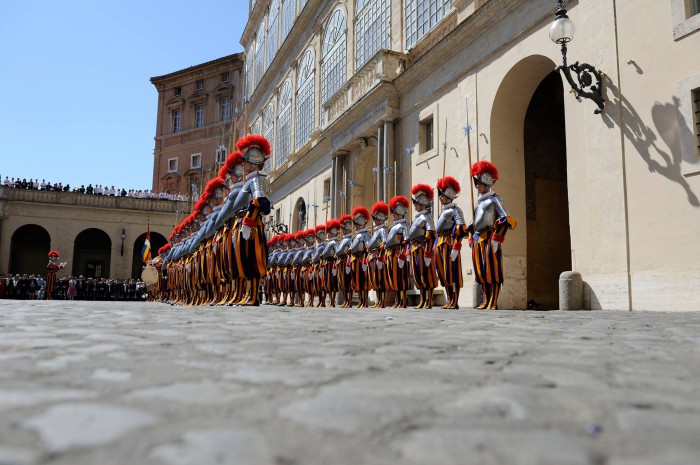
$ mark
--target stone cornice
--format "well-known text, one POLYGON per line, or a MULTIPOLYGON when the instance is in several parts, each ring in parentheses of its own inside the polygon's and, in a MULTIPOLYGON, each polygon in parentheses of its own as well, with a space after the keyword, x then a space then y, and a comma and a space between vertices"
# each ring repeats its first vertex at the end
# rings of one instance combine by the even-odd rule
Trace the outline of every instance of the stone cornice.
POLYGON ((241 70, 243 66, 243 53, 238 53, 214 60, 161 76, 151 77, 150 82, 160 91, 173 87, 211 76, 221 72, 241 70))

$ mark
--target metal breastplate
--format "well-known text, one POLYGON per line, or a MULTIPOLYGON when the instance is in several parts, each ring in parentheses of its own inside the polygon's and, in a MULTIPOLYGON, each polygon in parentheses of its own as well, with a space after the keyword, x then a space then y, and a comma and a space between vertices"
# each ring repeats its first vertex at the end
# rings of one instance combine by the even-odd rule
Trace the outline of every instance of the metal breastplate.
POLYGON ((316 251, 312 248, 307 248, 303 256, 302 260, 302 264, 307 265, 311 263, 315 252, 316 251))
POLYGON ((248 208, 253 198, 252 189, 252 179, 246 182, 241 189, 235 200, 232 208, 235 215, 235 213, 248 208))
POLYGON ((333 258, 336 252, 337 248, 337 243, 335 240, 331 240, 326 243, 322 256, 323 259, 329 259, 333 258))
POLYGON ((283 267, 284 267, 284 263, 286 259, 287 253, 286 251, 281 251, 278 256, 276 262, 276 266, 283 267))
POLYGON ((373 251, 379 249, 386 240, 387 233, 385 226, 379 226, 374 232, 368 244, 368 251, 373 251))
POLYGON ((349 246, 350 248, 351 242, 351 238, 348 238, 344 237, 338 246, 337 245, 336 252, 337 254, 342 256, 347 255, 348 251, 349 246))
POLYGON ((415 218, 410 227, 408 237, 409 241, 415 241, 419 239, 425 238, 426 233, 427 229, 427 218, 425 214, 421 214, 421 215, 415 218))
POLYGON ((239 193, 240 193, 242 187, 242 183, 237 183, 232 188, 227 198, 226 199, 217 219, 216 229, 218 229, 223 226, 225 222, 235 216, 236 210, 234 209, 234 205, 239 193))
POLYGON ((386 242, 386 247, 388 248, 397 246, 401 245, 401 241, 398 236, 402 234, 405 238, 406 228, 404 223, 400 223, 393 225, 388 234, 386 242))
POLYGON ((324 250, 325 248, 325 244, 318 244, 316 248, 314 253, 313 254, 312 260, 314 263, 318 262, 321 258, 324 250))
POLYGON ((464 225, 464 219, 463 214, 460 208, 456 206, 451 206, 451 207, 444 209, 438 220, 437 228, 437 233, 439 234, 447 232, 450 232, 455 225, 464 225))
POLYGON ((352 241, 351 248, 351 252, 354 256, 354 254, 362 253, 366 251, 366 245, 369 239, 369 235, 365 230, 356 234, 352 241))
POLYGON ((492 227, 497 219, 508 215, 499 196, 495 194, 481 198, 475 208, 474 219, 474 226, 476 231, 479 232, 487 228, 492 227))
POLYGON ((278 251, 274 250, 269 256, 268 261, 268 265, 269 267, 273 267, 276 266, 276 262, 279 255, 278 251))
POLYGON ((296 265, 301 265, 306 251, 305 249, 300 249, 302 250, 297 251, 293 259, 293 264, 296 265))

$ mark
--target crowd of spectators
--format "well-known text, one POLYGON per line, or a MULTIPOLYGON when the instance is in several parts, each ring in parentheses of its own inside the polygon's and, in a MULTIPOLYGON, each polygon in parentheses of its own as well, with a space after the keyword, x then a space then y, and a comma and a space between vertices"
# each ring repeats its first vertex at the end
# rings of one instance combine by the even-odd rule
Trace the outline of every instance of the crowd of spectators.
MULTIPOLYGON (((140 280, 130 279, 114 279, 75 277, 57 278, 51 298, 55 300, 82 300, 105 301, 145 301, 147 297, 147 285, 140 280)), ((46 281, 44 277, 39 275, 0 275, 0 299, 34 299, 41 300, 46 299, 46 281)))
POLYGON ((178 193, 160 192, 156 192, 152 190, 134 190, 118 189, 113 186, 88 184, 86 188, 85 184, 78 187, 72 187, 68 184, 46 182, 44 178, 40 183, 37 179, 31 179, 9 178, 7 175, 2 183, 6 187, 18 189, 67 192, 94 195, 114 196, 129 197, 147 199, 157 199, 175 201, 185 201, 189 200, 188 196, 178 193))

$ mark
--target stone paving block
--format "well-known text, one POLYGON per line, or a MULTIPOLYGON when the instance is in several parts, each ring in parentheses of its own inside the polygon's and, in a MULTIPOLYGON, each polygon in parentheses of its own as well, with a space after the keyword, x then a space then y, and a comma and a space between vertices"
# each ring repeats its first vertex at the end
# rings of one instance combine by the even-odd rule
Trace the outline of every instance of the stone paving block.
POLYGON ((59 404, 51 407, 43 414, 29 418, 21 423, 21 427, 37 431, 49 452, 63 452, 75 448, 80 449, 100 446, 113 442, 131 431, 156 423, 156 417, 146 412, 129 408, 103 404, 59 404))
POLYGON ((276 465, 265 440, 259 435, 248 431, 231 429, 221 430, 212 429, 204 430, 186 431, 178 442, 160 445, 154 448, 150 456, 168 465, 202 465, 207 464, 230 465, 276 465))

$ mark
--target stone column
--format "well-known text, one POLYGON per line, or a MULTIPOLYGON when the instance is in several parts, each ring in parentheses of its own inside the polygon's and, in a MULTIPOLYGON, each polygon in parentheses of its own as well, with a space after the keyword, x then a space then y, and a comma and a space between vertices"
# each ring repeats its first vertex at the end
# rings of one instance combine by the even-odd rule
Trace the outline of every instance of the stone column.
POLYGON ((393 121, 384 121, 383 128, 383 140, 381 145, 383 145, 383 167, 387 168, 391 166, 391 171, 387 172, 387 169, 382 168, 383 184, 383 197, 387 199, 398 194, 399 183, 398 174, 401 160, 396 161, 393 142, 394 136, 394 125, 393 121))
POLYGON ((344 184, 344 161, 346 153, 343 151, 339 151, 332 154, 332 165, 331 188, 331 217, 336 218, 339 216, 339 212, 341 208, 341 199, 339 194, 340 190, 345 191, 344 184))
POLYGON ((385 189, 385 172, 384 168, 385 164, 384 155, 384 126, 379 124, 377 131, 377 156, 376 167, 377 171, 376 176, 377 180, 376 191, 376 197, 378 201, 387 201, 385 189))

